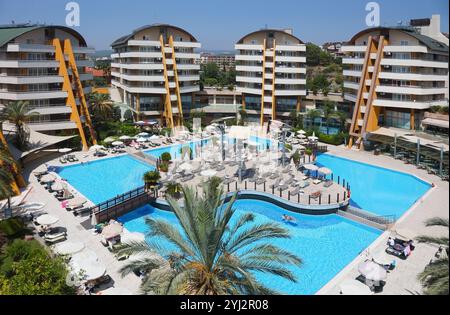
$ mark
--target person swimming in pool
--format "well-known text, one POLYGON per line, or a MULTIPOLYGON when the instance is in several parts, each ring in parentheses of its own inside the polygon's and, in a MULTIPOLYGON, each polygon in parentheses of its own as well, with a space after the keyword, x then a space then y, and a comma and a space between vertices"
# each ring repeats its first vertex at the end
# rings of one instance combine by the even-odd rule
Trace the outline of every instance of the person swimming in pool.
POLYGON ((290 223, 296 223, 296 219, 293 217, 287 215, 283 215, 282 218, 283 221, 290 223))

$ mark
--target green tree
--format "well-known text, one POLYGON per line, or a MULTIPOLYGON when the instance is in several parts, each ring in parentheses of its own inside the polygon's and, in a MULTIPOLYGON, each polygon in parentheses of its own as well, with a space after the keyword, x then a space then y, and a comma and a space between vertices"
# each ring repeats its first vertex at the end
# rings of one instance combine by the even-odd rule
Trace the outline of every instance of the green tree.
POLYGON ((90 111, 96 119, 98 121, 103 121, 108 119, 112 115, 113 111, 113 103, 111 100, 109 95, 95 92, 89 94, 88 98, 90 111))
POLYGON ((152 272, 143 279, 142 290, 147 293, 185 295, 271 294, 275 292, 257 281, 251 272, 260 272, 280 276, 295 282, 295 276, 286 266, 291 265, 301 265, 301 260, 297 256, 269 243, 272 239, 286 239, 291 238, 288 231, 274 223, 251 224, 254 220, 254 215, 250 213, 243 215, 234 222, 230 221, 236 213, 233 207, 236 195, 226 205, 223 196, 223 188, 219 189, 216 194, 211 194, 209 185, 204 185, 202 196, 196 196, 196 188, 183 187, 184 203, 183 209, 174 198, 168 197, 169 206, 176 216, 182 230, 167 222, 150 218, 146 220, 149 230, 148 236, 152 236, 155 241, 149 245, 137 242, 130 244, 124 253, 147 253, 148 259, 133 261, 121 269, 121 273, 125 275, 136 270, 153 270, 167 266, 153 255, 160 247, 156 237, 160 237, 170 242, 177 248, 177 252, 169 253, 167 260, 170 266, 164 274, 152 272))
POLYGON ((11 186, 13 179, 14 181, 12 170, 13 166, 15 162, 6 149, 4 148, 2 143, 0 141, 0 200, 2 200, 13 196, 12 186, 11 186))
POLYGON ((29 103, 26 101, 15 101, 7 104, 3 109, 0 115, 0 120, 4 121, 4 120, 8 121, 15 126, 16 134, 15 141, 18 148, 25 151, 28 145, 29 131, 26 125, 30 120, 38 114, 37 112, 30 111, 29 107, 29 103))
MULTIPOLYGON (((427 295, 449 295, 449 262, 448 258, 449 250, 449 238, 447 232, 447 236, 440 237, 420 236, 416 239, 421 242, 439 245, 446 251, 446 255, 430 263, 418 277, 424 288, 424 293, 427 295)), ((425 222, 427 227, 431 227, 440 226, 449 229, 449 220, 442 218, 432 218, 425 222)))
POLYGON ((2 264, 2 272, 0 272, 0 295, 66 295, 75 294, 75 289, 66 284, 66 279, 68 272, 64 263, 59 259, 54 259, 50 258, 45 250, 35 241, 30 242, 21 240, 15 240, 13 244, 8 246, 5 253, 0 260, 2 264), (8 268, 4 267, 5 261, 10 264, 8 268), (6 274, 3 270, 7 270, 6 274))

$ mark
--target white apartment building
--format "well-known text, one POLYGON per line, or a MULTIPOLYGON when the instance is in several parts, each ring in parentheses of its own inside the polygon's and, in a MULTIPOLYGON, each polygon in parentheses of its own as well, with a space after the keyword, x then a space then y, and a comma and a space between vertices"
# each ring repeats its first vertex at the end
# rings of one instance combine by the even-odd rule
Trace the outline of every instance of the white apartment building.
POLYGON ((356 144, 361 145, 367 134, 376 130, 383 126, 415 130, 419 128, 426 112, 433 105, 448 106, 448 40, 440 31, 440 16, 434 16, 430 19, 413 20, 410 27, 383 27, 367 29, 355 35, 342 49, 348 55, 343 60, 344 67, 344 81, 345 99, 355 103, 354 111, 350 133, 352 139, 350 145, 356 144))
POLYGON ((165 24, 155 24, 142 27, 125 36, 118 39, 111 45, 114 51, 112 55, 112 86, 118 89, 122 102, 133 108, 141 120, 147 118, 160 119, 161 123, 171 127, 183 125, 183 107, 189 109, 193 102, 193 93, 199 91, 199 75, 200 65, 195 64, 195 60, 200 58, 200 54, 195 51, 202 46, 193 35, 178 27, 165 24))
MULTIPOLYGON (((86 57, 94 53, 94 49, 87 46, 85 39, 77 32, 67 27, 61 26, 29 25, 5 25, 0 27, 0 107, 15 101, 25 101, 29 103, 30 110, 38 114, 33 117, 29 125, 33 130, 50 134, 61 133, 71 134, 78 129, 85 146, 86 140, 84 129, 86 125, 90 126, 90 118, 85 98, 85 94, 90 92, 90 87, 86 86, 86 82, 93 79, 92 75, 85 72, 85 67, 93 67, 93 62, 86 57)), ((90 136, 95 138, 94 133, 90 136)))
POLYGON ((265 29, 248 34, 241 39, 235 44, 236 53, 237 91, 242 93, 242 105, 249 115, 257 118, 261 124, 269 120, 281 119, 294 110, 300 111, 301 98, 306 95, 306 45, 299 39, 292 34, 292 30, 277 30, 265 29))

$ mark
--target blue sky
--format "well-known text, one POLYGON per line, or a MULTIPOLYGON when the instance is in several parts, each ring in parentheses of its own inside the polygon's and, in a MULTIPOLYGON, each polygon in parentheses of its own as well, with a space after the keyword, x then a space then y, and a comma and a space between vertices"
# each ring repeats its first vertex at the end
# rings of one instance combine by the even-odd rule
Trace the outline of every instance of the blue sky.
MULTIPOLYGON (((75 27, 87 40, 89 44, 99 50, 109 48, 109 44, 119 37, 143 25, 155 23, 165 23, 177 25, 189 31, 201 41, 204 49, 217 50, 231 50, 236 41, 249 32, 266 27, 275 28, 294 28, 294 34, 304 41, 320 44, 327 41, 347 40, 358 31, 365 28, 366 6, 368 0, 254 0, 173 0, 169 1, 151 0, 78 0, 81 10, 81 27, 75 27)), ((64 25, 66 15, 65 6, 68 0, 0 0, 0 24, 10 23, 13 19, 16 23, 29 21, 50 24, 64 25)), ((435 14, 441 14, 442 31, 449 32, 449 0, 377 0, 381 7, 381 25, 395 25, 400 21, 406 22, 413 18, 425 18, 435 14)))

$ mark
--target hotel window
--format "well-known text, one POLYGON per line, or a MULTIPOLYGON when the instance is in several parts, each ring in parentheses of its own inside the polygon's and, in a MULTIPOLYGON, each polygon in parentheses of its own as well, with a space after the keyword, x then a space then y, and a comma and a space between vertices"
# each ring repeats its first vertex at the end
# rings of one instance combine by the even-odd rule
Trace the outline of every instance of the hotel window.
POLYGON ((401 40, 400 43, 401 46, 408 46, 409 45, 409 41, 405 40, 401 40))
POLYGON ((160 97, 156 97, 144 96, 140 98, 140 110, 143 111, 155 111, 159 110, 161 101, 160 97))
POLYGON ((411 127, 410 114, 409 112, 403 112, 386 110, 384 118, 385 124, 385 126, 390 127, 405 129, 410 129, 411 127))

